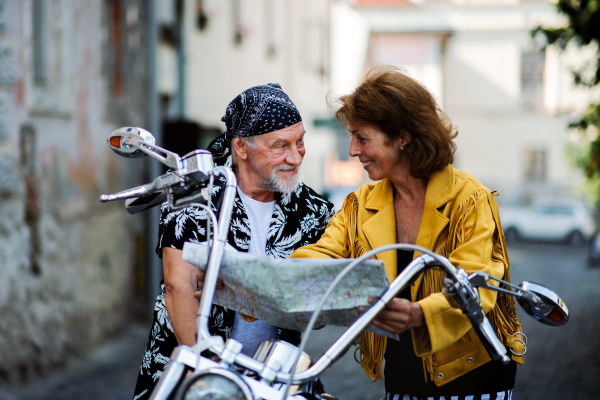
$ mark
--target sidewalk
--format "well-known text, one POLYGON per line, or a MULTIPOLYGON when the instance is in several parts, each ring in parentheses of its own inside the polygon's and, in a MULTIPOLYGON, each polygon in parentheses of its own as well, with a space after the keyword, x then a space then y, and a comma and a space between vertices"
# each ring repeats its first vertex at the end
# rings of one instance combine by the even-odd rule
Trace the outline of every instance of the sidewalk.
POLYGON ((117 400, 129 400, 133 399, 133 393, 138 371, 146 344, 149 331, 149 325, 135 322, 125 328, 122 334, 114 340, 106 343, 86 356, 72 362, 64 368, 49 375, 29 382, 24 385, 0 385, 0 400, 104 400, 108 399, 117 400))

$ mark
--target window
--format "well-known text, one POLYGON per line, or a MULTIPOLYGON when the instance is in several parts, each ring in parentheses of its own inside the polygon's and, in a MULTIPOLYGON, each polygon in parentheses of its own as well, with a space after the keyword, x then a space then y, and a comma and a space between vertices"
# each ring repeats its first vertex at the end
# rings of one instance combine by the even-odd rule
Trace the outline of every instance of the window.
POLYGON ((39 85, 45 85, 48 79, 47 69, 48 71, 48 57, 47 50, 49 47, 49 43, 47 42, 49 35, 49 29, 47 17, 48 13, 47 6, 47 2, 44 0, 34 0, 32 4, 32 22, 33 68, 33 74, 34 82, 39 85))
POLYGON ((276 50, 277 52, 275 41, 276 36, 275 31, 275 26, 274 7, 273 0, 265 0, 264 11, 264 22, 266 51, 266 55, 268 59, 273 59, 276 55, 276 50))
POLYGON ((539 213, 543 215, 553 215, 572 216, 575 214, 574 209, 566 206, 541 206, 539 210, 539 213))
POLYGON ((543 110, 543 89, 544 79, 545 57, 545 50, 536 49, 523 51, 521 54, 521 96, 523 109, 527 111, 535 111, 539 112, 543 110))
POLYGON ((31 107, 31 112, 36 115, 40 115, 65 118, 73 112, 75 101, 72 94, 73 80, 73 65, 69 61, 67 55, 72 52, 70 39, 73 33, 74 27, 69 18, 73 13, 73 3, 65 0, 32 0, 31 5, 31 69, 32 91, 27 100, 31 107))
POLYGON ((546 181, 547 176, 547 166, 546 168, 547 158, 546 151, 542 149, 531 149, 525 151, 524 158, 524 174, 526 181, 531 182, 542 182, 546 181))
POLYGON ((119 98, 123 95, 124 89, 124 62, 125 40, 125 31, 124 27, 125 19, 125 12, 122 0, 107 0, 106 8, 107 12, 107 34, 106 65, 106 76, 109 95, 114 98, 119 98))
POLYGON ((244 38, 244 33, 242 21, 241 15, 242 16, 240 0, 232 0, 232 12, 233 30, 234 28, 233 35, 233 42, 235 46, 241 46, 244 38))
POLYGON ((0 0, 0 35, 4 34, 6 31, 7 20, 8 16, 7 7, 7 0, 0 0))

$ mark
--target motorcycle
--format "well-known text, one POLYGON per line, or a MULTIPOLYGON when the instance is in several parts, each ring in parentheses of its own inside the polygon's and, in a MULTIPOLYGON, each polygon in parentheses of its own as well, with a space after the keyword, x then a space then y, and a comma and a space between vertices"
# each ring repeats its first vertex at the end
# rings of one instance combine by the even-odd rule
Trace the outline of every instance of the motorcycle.
MULTIPOLYGON (((199 207, 208 211, 213 231, 206 264, 204 285, 199 305, 197 323, 197 343, 192 347, 179 345, 173 352, 169 363, 151 396, 152 400, 176 399, 181 400, 211 399, 216 400, 269 400, 336 399, 332 395, 324 393, 314 394, 310 389, 310 384, 347 351, 382 309, 420 274, 430 268, 441 268, 445 274, 443 282, 444 292, 452 305, 460 309, 469 319, 485 348, 493 360, 511 361, 507 350, 494 331, 482 308, 479 298, 479 289, 492 290, 513 296, 524 311, 537 321, 552 326, 565 325, 569 318, 568 308, 556 293, 542 285, 525 281, 517 286, 482 272, 469 274, 451 264, 448 259, 419 246, 406 244, 393 244, 374 249, 353 260, 347 260, 347 264, 323 294, 306 325, 300 348, 279 340, 269 340, 261 343, 252 357, 241 353, 241 344, 235 340, 211 336, 208 329, 208 321, 225 249, 236 190, 236 177, 229 168, 214 165, 211 153, 200 149, 181 156, 157 146, 151 133, 141 128, 125 127, 113 131, 107 140, 109 148, 121 156, 131 158, 149 156, 169 167, 169 171, 155 178, 151 183, 100 197, 101 202, 125 200, 126 210, 133 215, 166 202, 173 211, 186 207, 199 207), (421 252, 389 286, 374 304, 356 319, 334 343, 314 363, 304 351, 304 347, 326 301, 345 276, 357 266, 379 253, 399 249, 421 252), (218 181, 225 184, 218 218, 212 209, 211 188, 218 181), (217 358, 202 356, 207 349, 217 358)), ((525 334, 515 340, 526 344, 525 334)))

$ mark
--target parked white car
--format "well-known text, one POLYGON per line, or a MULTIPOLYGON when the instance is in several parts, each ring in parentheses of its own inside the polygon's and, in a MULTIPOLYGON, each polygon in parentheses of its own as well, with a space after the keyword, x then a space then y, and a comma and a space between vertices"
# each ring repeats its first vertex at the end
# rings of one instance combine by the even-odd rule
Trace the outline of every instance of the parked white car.
POLYGON ((546 198, 538 200, 528 207, 500 207, 500 217, 507 242, 522 239, 556 241, 564 241, 573 246, 580 246, 589 241, 596 231, 596 225, 592 211, 582 202, 574 199, 556 198, 546 198))

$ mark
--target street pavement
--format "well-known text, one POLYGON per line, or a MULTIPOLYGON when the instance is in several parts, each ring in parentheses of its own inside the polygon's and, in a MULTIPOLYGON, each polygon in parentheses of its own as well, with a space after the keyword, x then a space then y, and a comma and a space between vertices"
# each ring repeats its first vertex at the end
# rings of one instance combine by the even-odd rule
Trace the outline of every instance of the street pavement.
MULTIPOLYGON (((572 400, 600 398, 600 322, 597 317, 600 309, 600 267, 591 268, 586 264, 586 248, 573 248, 560 244, 516 243, 509 246, 512 280, 516 283, 526 280, 542 284, 556 291, 566 303, 571 313, 569 323, 563 327, 553 327, 540 324, 528 317, 519 309, 519 315, 524 325, 524 330, 529 339, 525 365, 519 367, 514 398, 532 400, 572 400)), ((128 326, 120 336, 52 374, 21 385, 0 385, 0 400, 81 400, 131 399, 138 370, 148 335, 149 323, 134 322, 128 326)), ((353 359, 353 347, 321 376, 327 390, 341 400, 379 400, 383 394, 383 382, 371 382, 353 359)), ((343 328, 327 327, 321 330, 312 332, 306 351, 316 360, 327 348, 343 332, 343 328)))
POLYGON ((566 326, 556 327, 541 324, 528 317, 519 309, 519 315, 529 340, 524 365, 518 369, 515 393, 518 395, 517 399, 571 400, 600 399, 600 298, 600 266, 590 267, 587 262, 587 251, 586 246, 575 248, 559 244, 553 245, 533 243, 511 245, 509 249, 512 279, 514 284, 525 280, 545 285, 557 292, 570 310, 570 318, 566 326))
POLYGON ((47 375, 23 384, 15 385, 0 385, 0 400, 129 400, 133 398, 134 387, 148 336, 150 323, 131 322, 121 334, 88 354, 47 375))

